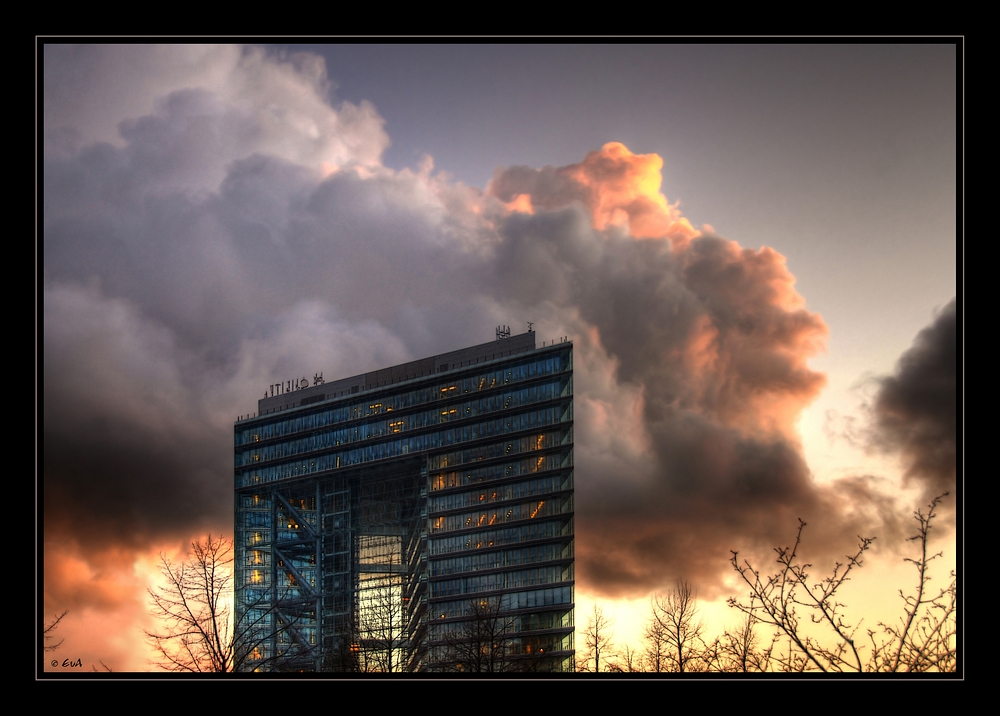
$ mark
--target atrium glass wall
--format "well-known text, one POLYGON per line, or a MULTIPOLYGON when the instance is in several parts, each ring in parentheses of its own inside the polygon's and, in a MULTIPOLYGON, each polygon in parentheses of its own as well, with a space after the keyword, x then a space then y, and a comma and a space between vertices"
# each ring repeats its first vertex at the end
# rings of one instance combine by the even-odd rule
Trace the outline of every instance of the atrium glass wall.
POLYGON ((421 671, 571 671, 573 663, 573 460, 572 345, 567 341, 535 350, 533 333, 440 356, 361 376, 261 400, 261 415, 235 425, 237 601, 248 670, 421 671), (392 375, 390 384, 370 379, 392 375))

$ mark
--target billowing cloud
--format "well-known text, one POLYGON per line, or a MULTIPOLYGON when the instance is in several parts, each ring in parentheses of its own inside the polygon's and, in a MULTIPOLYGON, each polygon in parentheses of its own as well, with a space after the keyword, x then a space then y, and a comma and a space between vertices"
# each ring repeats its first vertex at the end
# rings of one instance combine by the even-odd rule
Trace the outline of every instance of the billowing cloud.
POLYGON ((670 584, 666 575, 696 579, 707 596, 720 586, 729 549, 758 549, 784 541, 798 518, 822 517, 825 544, 835 554, 859 534, 896 520, 871 482, 860 479, 831 488, 817 488, 802 456, 795 425, 801 410, 821 391, 825 378, 808 367, 808 360, 823 349, 827 330, 820 316, 806 310, 783 257, 769 248, 747 249, 715 235, 697 232, 659 192, 660 157, 637 156, 613 142, 572 167, 498 170, 489 189, 514 212, 504 226, 497 256, 507 282, 497 282, 497 292, 526 307, 555 303, 568 313, 566 332, 577 336, 577 350, 590 360, 577 360, 578 401, 587 401, 577 412, 578 569, 585 585, 610 594, 634 596, 670 584), (875 509, 859 510, 852 506, 862 492, 875 509), (532 212, 521 211, 510 203, 515 199, 532 212))
POLYGON ((933 323, 919 333, 910 349, 900 357, 895 374, 880 380, 880 387, 873 406, 875 419, 873 437, 876 444, 882 448, 901 452, 907 466, 906 478, 924 486, 925 496, 929 498, 954 489, 957 465, 957 357, 958 353, 956 300, 952 300, 937 316, 933 323))
POLYGON ((488 190, 501 199, 509 209, 532 214, 536 207, 550 210, 577 202, 587 208, 594 228, 601 231, 609 227, 624 227, 634 238, 669 238, 675 245, 684 246, 699 233, 660 192, 663 161, 658 155, 636 155, 620 142, 608 142, 600 150, 590 152, 581 163, 557 168, 549 167, 539 170, 523 166, 497 170, 488 190))
POLYGON ((783 256, 768 248, 751 249, 692 226, 659 190, 662 160, 611 142, 570 167, 499 169, 485 192, 434 174, 428 158, 417 171, 387 169, 378 160, 388 141, 373 106, 333 103, 322 62, 311 56, 280 58, 256 49, 113 47, 47 47, 44 179, 44 464, 47 606, 56 611, 71 592, 79 609, 113 609, 142 599, 112 599, 114 579, 85 588, 91 575, 129 569, 128 559, 205 532, 232 530, 232 420, 251 411, 269 383, 319 371, 332 379, 488 340, 497 323, 535 322, 540 340, 568 335, 575 341, 578 575, 582 587, 610 594, 638 595, 685 577, 700 580, 705 597, 723 582, 730 548, 769 547, 793 531, 796 517, 823 516, 831 552, 890 517, 870 481, 861 478, 822 490, 813 483, 798 443, 794 421, 825 383, 807 362, 823 349, 827 327, 806 308, 783 256))
POLYGON ((345 165, 377 166, 388 143, 382 120, 370 103, 343 103, 331 108, 330 88, 323 59, 301 52, 279 62, 259 48, 227 45, 46 45, 44 68, 44 125, 47 155, 96 143, 129 147, 144 174, 141 178, 145 190, 164 183, 215 188, 229 162, 257 152, 329 173, 345 165))

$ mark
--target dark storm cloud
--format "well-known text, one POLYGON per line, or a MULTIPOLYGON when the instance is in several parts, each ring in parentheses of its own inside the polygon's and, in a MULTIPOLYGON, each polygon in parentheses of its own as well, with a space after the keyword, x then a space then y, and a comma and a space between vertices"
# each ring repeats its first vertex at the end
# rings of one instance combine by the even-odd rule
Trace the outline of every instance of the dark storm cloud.
MULTIPOLYGON (((342 327, 341 339, 363 330, 364 321, 391 318, 389 307, 408 301, 433 302, 433 293, 417 284, 431 280, 430 267, 449 264, 431 248, 418 263, 420 248, 392 250, 393 236, 417 240, 414 218, 378 212, 382 220, 358 221, 366 213, 343 208, 378 195, 378 181, 362 186, 335 177, 322 186, 315 180, 299 206, 281 205, 281 169, 272 172, 277 210, 239 188, 249 167, 238 162, 217 196, 152 196, 134 211, 117 213, 106 230, 78 231, 82 222, 55 220, 47 236, 46 252, 67 254, 76 242, 88 247, 78 261, 56 259, 46 268, 48 284, 45 296, 45 445, 46 489, 84 507, 78 519, 94 518, 93 525, 116 525, 98 533, 139 543, 157 531, 143 526, 194 525, 208 514, 217 519, 228 513, 231 494, 230 424, 238 412, 251 412, 258 388, 303 371, 303 357, 317 350, 315 368, 330 370, 349 347, 335 345, 335 335, 318 342, 316 324, 335 324, 342 314, 357 324, 342 327), (251 386, 235 386, 236 375, 243 379, 253 342, 268 356, 251 386), (380 303, 372 286, 386 283, 380 295, 390 303, 380 303), (342 229, 354 220, 365 226, 355 231, 342 229), (317 313, 308 308, 312 300, 321 302, 317 313), (323 305, 345 307, 324 312, 323 305)), ((409 356, 384 333, 368 339, 382 345, 383 361, 398 362, 409 356)), ((362 363, 345 369, 356 372, 369 366, 362 363)))
POLYGON ((881 379, 879 391, 874 402, 875 427, 874 438, 879 447, 901 451, 907 466, 906 477, 923 485, 927 496, 931 497, 954 488, 957 468, 957 357, 958 353, 956 302, 954 298, 938 315, 932 324, 918 334, 911 348, 900 357, 895 374, 881 379))
POLYGON ((199 395, 207 380, 177 346, 170 333, 122 301, 103 299, 95 287, 66 285, 46 290, 44 312, 45 335, 43 416, 45 432, 43 447, 47 530, 96 547, 114 544, 143 548, 178 527, 218 522, 232 496, 218 477, 229 463, 224 445, 229 432, 203 413, 199 395))

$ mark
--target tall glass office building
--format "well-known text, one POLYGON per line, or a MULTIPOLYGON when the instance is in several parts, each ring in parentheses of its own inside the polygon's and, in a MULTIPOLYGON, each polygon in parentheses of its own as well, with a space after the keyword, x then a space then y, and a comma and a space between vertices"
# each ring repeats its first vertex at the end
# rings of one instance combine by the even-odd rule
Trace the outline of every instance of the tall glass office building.
POLYGON ((506 338, 500 331, 496 341, 328 383, 318 375, 271 385, 256 414, 235 424, 237 635, 244 669, 350 671, 572 671, 574 654, 572 343, 561 340, 537 349, 533 332, 506 338))

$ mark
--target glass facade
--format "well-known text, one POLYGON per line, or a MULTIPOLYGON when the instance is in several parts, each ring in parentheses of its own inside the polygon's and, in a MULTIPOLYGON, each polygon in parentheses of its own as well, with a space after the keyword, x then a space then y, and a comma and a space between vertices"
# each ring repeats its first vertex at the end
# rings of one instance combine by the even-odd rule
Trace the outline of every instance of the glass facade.
POLYGON ((247 670, 418 671, 571 671, 573 667, 573 457, 572 344, 567 341, 535 349, 533 332, 330 384, 295 381, 300 387, 260 400, 260 415, 235 424, 235 464, 238 615, 247 670))

